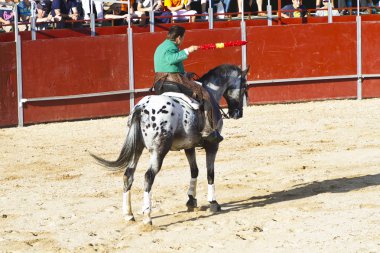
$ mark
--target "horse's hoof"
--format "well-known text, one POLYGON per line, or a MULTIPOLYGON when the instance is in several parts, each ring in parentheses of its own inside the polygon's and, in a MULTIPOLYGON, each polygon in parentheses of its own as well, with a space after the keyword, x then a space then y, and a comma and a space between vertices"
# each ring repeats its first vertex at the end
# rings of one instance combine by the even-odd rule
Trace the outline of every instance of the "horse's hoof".
POLYGON ((152 226, 152 220, 150 219, 144 219, 143 222, 144 225, 152 226))
POLYGON ((135 220, 134 216, 132 215, 124 215, 124 217, 125 221, 130 222, 134 222, 135 220))
POLYGON ((218 201, 213 201, 211 202, 210 203, 210 212, 214 213, 222 211, 221 210, 221 206, 216 202, 218 201))
POLYGON ((197 199, 196 199, 192 196, 189 195, 189 199, 186 204, 187 207, 189 212, 192 211, 194 211, 195 208, 197 208, 197 199))

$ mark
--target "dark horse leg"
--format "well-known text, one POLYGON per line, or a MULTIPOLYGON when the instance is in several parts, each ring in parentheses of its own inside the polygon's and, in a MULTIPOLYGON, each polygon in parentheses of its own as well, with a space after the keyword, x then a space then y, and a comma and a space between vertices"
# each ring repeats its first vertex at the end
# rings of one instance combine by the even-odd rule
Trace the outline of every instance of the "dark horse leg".
POLYGON ((136 150, 133 162, 126 170, 123 177, 124 184, 123 191, 123 200, 122 207, 124 218, 127 221, 135 221, 134 216, 132 211, 131 200, 131 190, 130 192, 134 179, 134 175, 137 164, 140 157, 142 153, 144 147, 145 146, 141 145, 136 150))
POLYGON ((215 194, 214 175, 214 166, 216 155, 219 145, 217 144, 209 144, 207 143, 203 146, 205 147, 206 155, 207 176, 208 186, 208 200, 210 204, 210 211, 213 212, 217 212, 221 211, 221 207, 216 200, 215 194))
POLYGON ((159 147, 157 147, 151 151, 151 155, 150 166, 148 170, 147 170, 145 174, 144 193, 144 198, 142 211, 144 216, 143 224, 152 224, 151 213, 151 192, 155 177, 160 170, 162 166, 163 160, 170 148, 172 141, 172 137, 168 137, 160 143, 159 147))
POLYGON ((188 211, 193 211, 197 206, 196 191, 197 183, 197 179, 199 172, 196 161, 195 151, 195 147, 190 149, 186 149, 185 152, 188 161, 190 166, 191 174, 190 187, 189 185, 188 195, 189 199, 186 204, 188 211))

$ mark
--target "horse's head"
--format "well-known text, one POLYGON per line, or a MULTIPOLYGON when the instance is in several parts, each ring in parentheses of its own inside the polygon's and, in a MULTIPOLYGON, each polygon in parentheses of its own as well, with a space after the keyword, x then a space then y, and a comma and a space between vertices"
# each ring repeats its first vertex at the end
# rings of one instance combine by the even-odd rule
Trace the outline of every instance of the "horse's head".
POLYGON ((236 119, 243 117, 243 105, 244 97, 247 91, 247 87, 246 80, 249 67, 246 70, 242 71, 241 68, 235 65, 227 64, 223 64, 218 66, 211 70, 198 80, 203 83, 204 87, 207 87, 209 91, 213 96, 218 104, 222 96, 226 99, 228 106, 229 112, 228 110, 229 117, 236 119))
POLYGON ((242 71, 240 68, 236 67, 236 70, 230 72, 228 80, 228 85, 226 90, 223 95, 227 102, 228 106, 228 113, 230 118, 237 119, 243 117, 243 108, 244 98, 247 92, 247 74, 249 70, 249 65, 246 70, 242 71))

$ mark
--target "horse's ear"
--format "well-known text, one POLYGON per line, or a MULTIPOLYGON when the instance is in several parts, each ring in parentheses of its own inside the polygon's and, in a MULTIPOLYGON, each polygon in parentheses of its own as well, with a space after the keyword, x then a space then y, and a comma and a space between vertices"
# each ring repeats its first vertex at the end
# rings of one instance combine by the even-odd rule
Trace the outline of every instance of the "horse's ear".
POLYGON ((246 77, 249 71, 250 67, 250 65, 248 65, 248 67, 243 71, 242 72, 242 77, 246 77))

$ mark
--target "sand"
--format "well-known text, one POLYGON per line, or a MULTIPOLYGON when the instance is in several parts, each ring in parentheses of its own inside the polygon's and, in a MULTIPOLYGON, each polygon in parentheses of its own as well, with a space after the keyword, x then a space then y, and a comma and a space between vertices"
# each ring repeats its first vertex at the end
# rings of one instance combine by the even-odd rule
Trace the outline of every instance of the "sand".
POLYGON ((197 158, 200 171, 198 182, 198 210, 187 213, 186 205, 190 173, 184 151, 169 152, 153 187, 153 226, 143 226, 141 211, 143 192, 143 176, 148 166, 149 154, 145 150, 140 160, 132 190, 133 205, 136 223, 127 223, 123 220, 121 208, 123 171, 111 173, 95 163, 88 153, 92 152, 109 159, 114 159, 118 155, 127 130, 126 117, 84 121, 44 124, 25 127, 0 129, 0 252, 285 252, 380 252, 380 99, 348 100, 253 106, 245 109, 243 118, 239 120, 225 120, 223 133, 225 140, 221 143, 216 162, 216 196, 223 209, 218 215, 208 211, 205 157, 203 150, 197 148, 197 158))

